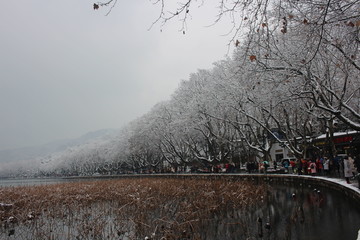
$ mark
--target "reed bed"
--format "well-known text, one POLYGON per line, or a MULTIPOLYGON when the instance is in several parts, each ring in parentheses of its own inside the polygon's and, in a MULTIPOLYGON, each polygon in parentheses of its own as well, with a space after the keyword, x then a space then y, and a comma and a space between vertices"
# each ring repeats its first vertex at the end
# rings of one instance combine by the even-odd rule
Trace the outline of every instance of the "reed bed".
POLYGON ((263 200, 267 192, 265 186, 255 185, 250 182, 222 179, 195 179, 133 178, 131 179, 122 179, 67 183, 38 186, 25 186, 0 188, 0 239, 130 239, 217 239, 216 235, 229 234, 235 230, 240 234, 247 234, 246 223, 241 215, 244 214, 244 209, 248 208, 263 200))

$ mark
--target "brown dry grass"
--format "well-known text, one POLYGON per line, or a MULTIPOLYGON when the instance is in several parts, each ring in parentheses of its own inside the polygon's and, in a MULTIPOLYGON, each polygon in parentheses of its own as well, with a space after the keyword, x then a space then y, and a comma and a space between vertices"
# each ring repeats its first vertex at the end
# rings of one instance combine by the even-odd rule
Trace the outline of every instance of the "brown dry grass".
POLYGON ((151 239, 203 239, 206 226, 216 219, 234 217, 238 210, 248 207, 262 199, 266 193, 265 187, 247 182, 223 179, 195 179, 135 178, 125 179, 66 183, 61 184, 25 187, 0 188, 0 201, 3 205, 0 209, 0 237, 6 237, 10 239, 143 239, 147 236, 151 239))

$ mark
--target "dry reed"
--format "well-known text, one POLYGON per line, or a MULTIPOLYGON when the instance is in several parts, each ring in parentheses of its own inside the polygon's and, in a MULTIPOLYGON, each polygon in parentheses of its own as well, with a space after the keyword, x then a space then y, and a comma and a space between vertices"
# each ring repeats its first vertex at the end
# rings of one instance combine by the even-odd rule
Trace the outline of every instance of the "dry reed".
POLYGON ((265 187, 247 182, 223 179, 175 179, 153 178, 139 178, 66 183, 52 185, 0 188, 0 239, 143 239, 205 239, 207 234, 205 229, 210 226, 217 228, 210 231, 212 235, 221 234, 218 222, 222 219, 235 219, 230 224, 240 225, 245 223, 238 222, 240 210, 261 201, 266 193, 265 187))

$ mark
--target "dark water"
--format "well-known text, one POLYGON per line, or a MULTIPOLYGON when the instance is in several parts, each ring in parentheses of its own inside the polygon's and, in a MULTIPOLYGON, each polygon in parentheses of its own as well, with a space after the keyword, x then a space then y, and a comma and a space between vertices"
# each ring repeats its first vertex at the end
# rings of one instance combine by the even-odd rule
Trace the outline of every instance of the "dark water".
POLYGON ((340 192, 308 185, 304 186, 297 185, 276 185, 268 187, 269 195, 265 200, 248 214, 248 224, 253 224, 252 230, 252 238, 257 239, 280 239, 303 240, 356 240, 360 229, 360 206, 359 206, 340 192), (257 232, 256 236, 254 236, 254 232, 257 232))
POLYGON ((309 185, 280 185, 267 185, 268 192, 268 196, 263 198, 262 202, 252 207, 242 210, 229 211, 216 215, 212 219, 203 221, 203 229, 201 235, 201 239, 214 240, 218 239, 265 240, 357 240, 360 227, 360 207, 354 202, 341 193, 336 191, 309 185))

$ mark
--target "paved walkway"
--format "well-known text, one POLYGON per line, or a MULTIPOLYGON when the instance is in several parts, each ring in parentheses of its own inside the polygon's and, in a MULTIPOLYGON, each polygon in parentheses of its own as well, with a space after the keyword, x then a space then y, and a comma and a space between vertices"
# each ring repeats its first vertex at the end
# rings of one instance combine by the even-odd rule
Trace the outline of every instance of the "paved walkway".
POLYGON ((329 181, 342 185, 355 191, 359 193, 360 195, 360 190, 359 185, 357 180, 351 180, 351 182, 349 185, 344 178, 329 177, 321 176, 302 175, 290 174, 284 174, 282 175, 298 176, 302 177, 315 178, 322 179, 328 181, 329 181))
POLYGON ((352 189, 356 191, 360 194, 360 191, 357 180, 351 180, 351 182, 352 183, 348 184, 345 179, 336 178, 326 177, 316 176, 314 177, 320 178, 337 183, 352 189))

